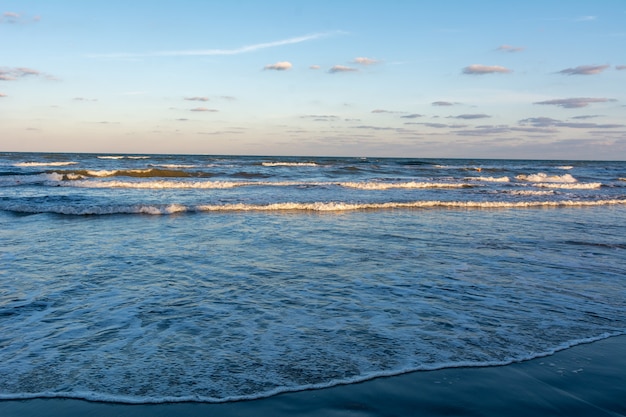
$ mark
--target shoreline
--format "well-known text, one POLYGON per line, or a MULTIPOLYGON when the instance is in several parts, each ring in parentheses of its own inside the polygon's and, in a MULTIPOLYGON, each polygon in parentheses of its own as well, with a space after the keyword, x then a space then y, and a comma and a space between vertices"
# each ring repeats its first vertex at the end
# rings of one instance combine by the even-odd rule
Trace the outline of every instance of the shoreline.
POLYGON ((155 416, 198 416, 202 415, 231 416, 263 415, 274 416, 335 416, 343 415, 366 416, 401 415, 439 416, 446 415, 475 416, 528 416, 613 416, 626 415, 626 354, 626 334, 574 346, 547 356, 502 366, 449 368, 430 371, 420 371, 389 377, 382 377, 358 383, 306 391, 290 392, 256 400, 222 403, 175 403, 130 405, 69 399, 0 400, 0 415, 5 417, 52 416, 155 416))

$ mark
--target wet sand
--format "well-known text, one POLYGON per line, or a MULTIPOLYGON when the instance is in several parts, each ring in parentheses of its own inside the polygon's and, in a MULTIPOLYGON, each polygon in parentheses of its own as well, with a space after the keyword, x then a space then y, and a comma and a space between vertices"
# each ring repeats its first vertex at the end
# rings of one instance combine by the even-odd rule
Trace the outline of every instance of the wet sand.
POLYGON ((580 345, 549 356, 507 366, 478 368, 460 368, 411 373, 393 377, 376 379, 362 383, 317 390, 283 394, 260 400, 219 404, 185 403, 150 405, 126 405, 63 399, 43 399, 16 401, 0 401, 0 415, 4 417, 52 416, 56 417, 77 416, 118 416, 122 417, 141 416, 149 417, 164 416, 432 416, 613 416, 626 416, 626 336, 619 336, 588 344, 580 345))

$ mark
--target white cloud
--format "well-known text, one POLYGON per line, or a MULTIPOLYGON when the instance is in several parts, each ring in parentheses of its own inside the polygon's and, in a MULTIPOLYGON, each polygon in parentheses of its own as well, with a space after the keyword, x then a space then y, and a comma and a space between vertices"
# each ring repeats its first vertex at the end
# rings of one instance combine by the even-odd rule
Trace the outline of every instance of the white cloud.
POLYGON ((309 69, 314 70, 319 70, 321 67, 318 65, 311 65, 309 68, 309 69))
POLYGON ((263 70, 269 70, 284 71, 288 70, 292 68, 292 64, 291 63, 287 61, 282 61, 284 62, 278 62, 274 64, 266 65, 263 70))
POLYGON ((381 61, 372 58, 362 57, 356 57, 352 62, 356 64, 363 65, 371 65, 379 63, 381 61))

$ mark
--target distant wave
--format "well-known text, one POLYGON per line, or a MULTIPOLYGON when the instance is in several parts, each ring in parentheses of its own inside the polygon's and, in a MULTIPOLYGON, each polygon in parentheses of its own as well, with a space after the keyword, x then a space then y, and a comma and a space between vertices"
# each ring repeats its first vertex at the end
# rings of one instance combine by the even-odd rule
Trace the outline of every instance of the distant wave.
POLYGON ((64 161, 62 162, 22 162, 14 164, 14 166, 19 167, 47 167, 45 166, 54 167, 74 165, 78 163, 77 162, 71 161, 64 161))
POLYGON ((178 169, 150 168, 145 169, 110 170, 83 170, 61 171, 56 171, 54 172, 64 179, 69 180, 79 179, 89 177, 99 177, 103 178, 108 177, 130 177, 141 178, 164 177, 208 177, 213 175, 206 172, 191 172, 178 169))
POLYGON ((401 202, 367 203, 331 202, 287 202, 267 204, 247 204, 243 203, 225 204, 214 204, 191 206, 176 204, 158 205, 150 204, 95 206, 50 205, 46 206, 14 202, 0 202, 0 210, 11 211, 21 213, 50 213, 70 215, 92 215, 137 214, 162 215, 181 213, 208 212, 286 212, 290 211, 309 212, 338 212, 401 209, 515 209, 538 208, 588 207, 614 205, 626 205, 626 199, 612 199, 610 200, 582 201, 565 200, 561 201, 529 201, 525 202, 473 201, 423 201, 401 202))
MULTIPOLYGON (((77 173, 73 175, 65 174, 49 178, 56 181, 73 180, 59 183, 64 186, 87 188, 124 188, 147 189, 220 189, 250 186, 287 187, 300 186, 306 187, 321 186, 337 186, 365 190, 383 190, 403 188, 410 189, 455 189, 472 187, 471 184, 462 183, 403 182, 393 183, 371 182, 316 182, 282 181, 187 181, 158 180, 154 181, 98 181, 86 179, 77 173)), ((100 171, 96 173, 90 171, 86 176, 110 177, 117 176, 116 172, 100 171)), ((136 175, 141 178, 142 172, 136 175)))
POLYGON ((150 159, 150 157, 148 156, 137 156, 117 155, 112 155, 108 156, 107 155, 103 156, 97 156, 98 159, 112 160, 127 159, 150 159))
POLYGON ((314 167, 319 166, 317 163, 313 162, 263 162, 262 165, 268 167, 285 166, 294 167, 303 166, 310 167, 314 167))

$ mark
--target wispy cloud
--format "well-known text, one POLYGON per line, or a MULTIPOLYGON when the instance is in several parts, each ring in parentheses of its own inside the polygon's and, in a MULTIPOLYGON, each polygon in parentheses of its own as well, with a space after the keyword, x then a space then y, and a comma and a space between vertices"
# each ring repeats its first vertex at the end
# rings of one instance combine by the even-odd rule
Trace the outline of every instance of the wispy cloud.
POLYGON ((452 106, 460 103, 449 102, 447 101, 436 101, 431 103, 434 106, 452 106))
POLYGON ((579 108, 586 107, 594 103, 599 103, 616 102, 616 99, 606 98, 568 98, 564 99, 556 99, 537 102, 532 104, 547 105, 553 105, 568 109, 575 108, 579 108))
POLYGON ((40 19, 39 15, 32 18, 26 16, 20 13, 9 11, 4 11, 0 16, 0 24, 4 23, 11 24, 25 24, 33 22, 38 22, 40 19))
POLYGON ((327 71, 332 74, 337 73, 352 72, 356 72, 359 70, 355 68, 342 65, 336 65, 334 66, 327 71))
POLYGON ((8 96, 4 93, 1 93, 0 91, 0 97, 6 97, 8 96))
POLYGON ((12 68, 0 67, 0 80, 7 81, 11 81, 16 80, 23 77, 30 76, 38 76, 42 74, 40 72, 29 68, 20 67, 16 68, 12 68))
POLYGON ((460 114, 462 115, 452 116, 447 117, 449 118, 462 119, 466 120, 479 119, 486 118, 490 118, 491 116, 484 114, 460 114))
POLYGON ((419 114, 410 114, 406 115, 400 116, 401 118, 412 119, 423 117, 423 115, 419 114))
POLYGON ((198 96, 195 96, 191 97, 185 97, 184 100, 191 101, 198 101, 205 102, 209 101, 209 99, 208 97, 198 96))
POLYGON ((291 63, 287 61, 282 61, 284 62, 278 62, 274 64, 266 65, 263 70, 269 70, 284 71, 288 70, 292 68, 292 64, 291 63))
POLYGON ((379 63, 380 61, 376 59, 364 57, 356 57, 351 63, 368 66, 366 65, 371 65, 379 63))
POLYGON ((300 118, 305 119, 309 119, 313 121, 320 122, 327 122, 336 121, 340 118, 339 117, 335 115, 302 115, 304 116, 300 116, 300 118))
POLYGON ((402 114, 407 113, 402 111, 397 111, 382 109, 375 109, 370 112, 372 113, 376 113, 381 114, 379 113, 396 114, 402 114))
POLYGON ((597 19, 597 16, 593 16, 590 15, 586 16, 582 16, 574 19, 575 23, 576 22, 593 21, 597 19))
POLYGON ((626 65, 618 65, 614 68, 617 70, 626 70, 626 65))
POLYGON ((622 124, 603 124, 584 122, 564 122, 554 119, 546 117, 539 117, 535 118, 529 118, 518 121, 522 125, 530 125, 536 127, 565 127, 569 128, 592 129, 609 129, 622 128, 626 126, 622 124))
POLYGON ((495 73, 509 73, 513 71, 505 67, 496 65, 490 66, 479 64, 474 64, 463 68, 462 73, 470 75, 481 75, 495 73))
POLYGON ((578 67, 563 69, 557 73, 568 75, 590 75, 599 74, 611 66, 607 65, 584 65, 582 66, 576 66, 578 67))
POLYGON ((190 111, 197 112, 218 112, 218 110, 214 109, 212 109, 204 107, 198 107, 190 109, 190 111))
POLYGON ((520 52, 525 50, 525 47, 516 47, 509 45, 504 44, 504 45, 499 46, 496 50, 498 51, 512 53, 520 52))
POLYGON ((125 58, 148 57, 188 56, 208 56, 231 55, 235 55, 254 52, 260 50, 301 43, 345 33, 340 31, 330 31, 289 38, 270 42, 252 44, 232 49, 211 49, 161 51, 144 53, 121 53, 99 54, 91 54, 87 57, 96 58, 125 58))
POLYGON ((309 68, 309 69, 314 70, 319 70, 321 68, 320 65, 311 65, 309 68))

